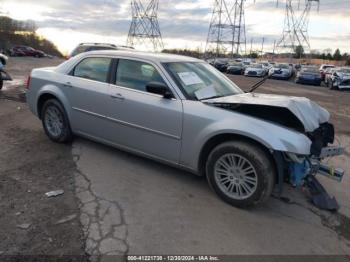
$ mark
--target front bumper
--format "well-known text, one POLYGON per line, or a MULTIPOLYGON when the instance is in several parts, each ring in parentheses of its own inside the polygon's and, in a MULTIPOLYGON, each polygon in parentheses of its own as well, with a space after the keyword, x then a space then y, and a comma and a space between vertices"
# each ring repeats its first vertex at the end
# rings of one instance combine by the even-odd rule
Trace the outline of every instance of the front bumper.
POLYGON ((280 74, 272 73, 274 74, 270 74, 270 78, 279 79, 287 80, 288 79, 292 77, 290 75, 280 74))
POLYGON ((298 77, 296 80, 297 83, 306 84, 313 84, 317 85, 321 84, 322 81, 321 78, 312 78, 314 79, 310 78, 298 77))
POLYGON ((247 71, 243 74, 246 76, 259 77, 260 77, 264 76, 264 72, 251 71, 247 71))
POLYGON ((242 74, 242 72, 243 70, 239 68, 228 68, 227 71, 227 73, 234 74, 242 74))
POLYGON ((297 156, 291 157, 293 154, 286 154, 286 160, 288 167, 288 179, 291 184, 296 187, 304 185, 305 179, 309 176, 314 176, 319 174, 337 181, 340 182, 342 181, 345 171, 343 169, 334 167, 324 163, 322 163, 322 159, 330 157, 338 156, 344 154, 344 148, 339 146, 333 146, 329 147, 324 147, 319 157, 310 156, 308 157, 298 158, 297 156))

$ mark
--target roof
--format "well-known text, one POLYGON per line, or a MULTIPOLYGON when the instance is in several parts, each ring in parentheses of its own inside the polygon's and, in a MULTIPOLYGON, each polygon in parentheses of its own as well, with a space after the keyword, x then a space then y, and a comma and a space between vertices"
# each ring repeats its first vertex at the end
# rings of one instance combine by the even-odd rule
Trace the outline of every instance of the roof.
POLYGON ((133 50, 102 50, 98 51, 93 51, 80 54, 85 56, 94 55, 100 55, 117 56, 121 57, 138 58, 155 62, 201 62, 202 60, 186 56, 162 53, 144 52, 133 50))

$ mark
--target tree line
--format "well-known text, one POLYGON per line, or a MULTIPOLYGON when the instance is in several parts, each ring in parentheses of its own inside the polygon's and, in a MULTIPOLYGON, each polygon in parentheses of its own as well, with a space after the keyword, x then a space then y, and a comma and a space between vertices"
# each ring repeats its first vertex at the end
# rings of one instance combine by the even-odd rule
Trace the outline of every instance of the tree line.
POLYGON ((37 25, 32 21, 20 21, 12 19, 6 16, 0 16, 0 50, 4 50, 5 52, 14 46, 18 45, 22 45, 29 46, 42 51, 50 55, 62 57, 62 55, 54 44, 48 40, 36 34, 37 25))

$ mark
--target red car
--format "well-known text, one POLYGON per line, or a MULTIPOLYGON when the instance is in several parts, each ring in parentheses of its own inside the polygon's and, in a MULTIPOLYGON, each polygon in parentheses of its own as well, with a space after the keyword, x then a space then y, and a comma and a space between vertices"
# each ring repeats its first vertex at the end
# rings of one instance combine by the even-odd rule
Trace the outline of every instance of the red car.
POLYGON ((37 50, 31 47, 25 46, 15 46, 9 51, 11 56, 27 56, 36 57, 40 58, 45 56, 45 53, 39 50, 37 50))

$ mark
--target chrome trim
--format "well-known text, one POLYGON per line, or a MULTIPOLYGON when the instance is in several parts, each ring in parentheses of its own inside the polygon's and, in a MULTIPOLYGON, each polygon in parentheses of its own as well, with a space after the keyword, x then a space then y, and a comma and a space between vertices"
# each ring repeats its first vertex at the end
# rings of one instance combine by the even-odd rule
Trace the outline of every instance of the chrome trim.
POLYGON ((134 124, 120 120, 113 118, 105 116, 98 114, 85 110, 74 107, 72 107, 72 109, 80 112, 94 116, 100 118, 108 120, 112 122, 115 122, 123 125, 128 126, 142 130, 160 135, 174 139, 179 140, 181 139, 181 137, 172 135, 167 133, 144 127, 134 124))
MULTIPOLYGON (((160 98, 164 98, 163 96, 156 94, 155 94, 148 92, 138 90, 131 88, 126 87, 113 84, 110 84, 112 88, 119 88, 123 89, 127 91, 132 91, 138 93, 147 95, 160 98)), ((170 98, 172 99, 166 99, 169 100, 175 101, 178 99, 174 98, 170 98)))

